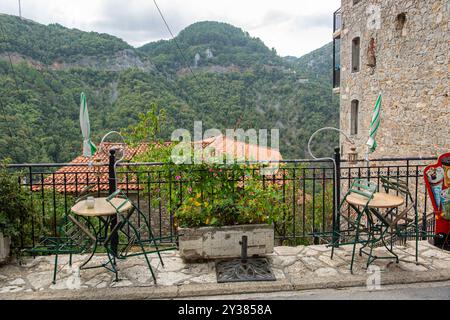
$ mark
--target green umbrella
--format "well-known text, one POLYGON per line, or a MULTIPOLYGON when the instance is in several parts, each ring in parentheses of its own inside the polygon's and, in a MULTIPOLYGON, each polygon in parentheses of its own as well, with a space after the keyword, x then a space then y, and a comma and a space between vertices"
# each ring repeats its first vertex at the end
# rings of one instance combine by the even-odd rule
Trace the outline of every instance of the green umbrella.
POLYGON ((377 147, 376 137, 378 129, 379 129, 381 121, 381 114, 382 98, 382 94, 380 93, 376 102, 375 107, 373 113, 370 129, 369 138, 366 144, 368 146, 366 156, 366 160, 369 161, 369 154, 375 152, 375 151, 377 147))
POLYGON ((83 156, 88 157, 92 157, 95 153, 97 149, 95 145, 91 140, 90 131, 90 124, 87 104, 86 97, 84 93, 81 93, 80 114, 80 123, 83 139, 83 156))

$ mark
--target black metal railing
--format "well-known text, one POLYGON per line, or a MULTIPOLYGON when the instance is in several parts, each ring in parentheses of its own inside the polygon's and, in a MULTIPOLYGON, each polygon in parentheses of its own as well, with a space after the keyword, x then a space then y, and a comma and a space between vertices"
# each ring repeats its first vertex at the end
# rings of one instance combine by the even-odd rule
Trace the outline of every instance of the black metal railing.
MULTIPOLYGON (((430 230, 431 209, 427 199, 427 192, 423 182, 423 169, 433 162, 436 158, 404 158, 371 160, 369 169, 363 161, 353 166, 340 158, 337 152, 336 164, 339 170, 335 173, 332 161, 290 160, 279 162, 279 171, 269 176, 261 175, 262 168, 254 164, 249 174, 265 186, 276 184, 285 208, 285 219, 276 226, 276 244, 293 245, 317 243, 316 233, 327 232, 340 225, 338 216, 334 216, 334 196, 340 202, 341 194, 347 189, 353 178, 365 178, 380 183, 380 176, 389 176, 401 178, 407 181, 419 209, 423 230, 430 230)), ((87 164, 24 164, 20 165, 10 165, 9 169, 19 173, 19 185, 30 191, 30 197, 36 210, 27 217, 26 221, 21 222, 20 240, 16 244, 20 248, 32 247, 42 235, 56 234, 59 220, 68 213, 75 200, 86 186, 91 186, 96 196, 108 195, 110 187, 107 164, 96 166, 103 169, 93 173, 87 164)), ((179 167, 169 165, 171 174, 167 174, 167 165, 159 163, 126 163, 119 166, 116 175, 118 186, 134 201, 150 222, 154 232, 160 237, 169 237, 168 242, 176 240, 177 227, 173 217, 179 201, 189 195, 189 190, 195 185, 201 183, 197 174, 195 179, 177 174, 179 167)), ((245 184, 246 178, 230 175, 235 179, 245 184)))

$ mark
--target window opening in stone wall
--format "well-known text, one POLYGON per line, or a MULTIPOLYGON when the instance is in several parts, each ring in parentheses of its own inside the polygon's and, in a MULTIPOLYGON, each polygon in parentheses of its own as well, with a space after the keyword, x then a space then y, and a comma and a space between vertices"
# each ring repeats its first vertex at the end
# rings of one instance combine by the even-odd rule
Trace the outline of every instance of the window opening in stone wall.
POLYGON ((396 30, 401 31, 402 31, 406 23, 406 13, 401 13, 397 15, 396 22, 396 30))
POLYGON ((341 59, 340 58, 340 53, 341 39, 336 37, 333 41, 333 88, 339 88, 340 86, 340 74, 341 70, 340 63, 341 59))
POLYGON ((351 124, 351 135, 357 135, 358 133, 358 127, 359 107, 359 101, 357 100, 353 100, 351 103, 351 120, 350 118, 351 124))
POLYGON ((356 38, 354 38, 352 42, 352 72, 359 72, 360 68, 360 38, 358 37, 356 38))

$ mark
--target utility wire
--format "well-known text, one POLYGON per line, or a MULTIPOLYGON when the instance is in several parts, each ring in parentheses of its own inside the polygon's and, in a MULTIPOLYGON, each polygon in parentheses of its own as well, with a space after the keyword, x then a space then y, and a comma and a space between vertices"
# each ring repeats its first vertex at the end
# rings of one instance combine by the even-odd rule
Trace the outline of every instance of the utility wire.
POLYGON ((153 0, 154 3, 163 21, 175 44, 187 67, 199 85, 198 80, 198 79, 190 66, 190 65, 180 46, 171 29, 161 10, 156 1, 157 0, 153 0))
MULTIPOLYGON (((205 95, 205 93, 204 88, 193 71, 182 49, 172 31, 169 25, 156 1, 157 0, 153 0, 154 3, 164 23, 176 46, 186 65, 190 72, 193 76, 197 84, 202 90, 205 95)), ((235 125, 235 129, 238 127, 243 119, 244 111, 245 111, 244 106, 241 106, 242 110, 241 114, 239 116, 235 125)))

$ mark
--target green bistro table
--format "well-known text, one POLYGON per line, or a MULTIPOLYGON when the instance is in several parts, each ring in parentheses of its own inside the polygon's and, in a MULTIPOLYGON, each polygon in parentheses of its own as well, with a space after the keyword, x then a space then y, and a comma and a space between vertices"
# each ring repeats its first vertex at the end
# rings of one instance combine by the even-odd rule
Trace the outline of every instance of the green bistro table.
MULTIPOLYGON (((367 268, 371 263, 377 259, 395 259, 398 264, 399 259, 392 249, 392 244, 390 247, 386 242, 385 237, 392 225, 388 220, 388 216, 395 210, 404 204, 404 199, 400 197, 386 193, 374 193, 372 198, 368 201, 368 198, 362 195, 355 193, 351 193, 346 198, 347 203, 355 210, 358 216, 357 223, 356 236, 357 242, 359 239, 359 234, 360 222, 364 214, 367 218, 367 233, 368 237, 366 241, 358 243, 363 243, 363 247, 358 251, 361 257, 363 253, 368 256, 367 268), (377 256, 373 255, 373 248, 381 242, 391 255, 387 256, 377 256), (369 251, 365 251, 368 247, 369 251)), ((352 258, 351 269, 352 270, 354 262, 352 258)))
MULTIPOLYGON (((118 213, 126 213, 127 218, 131 215, 133 206, 131 202, 120 198, 115 198, 111 199, 105 198, 94 198, 94 205, 91 209, 88 205, 89 201, 88 200, 84 200, 77 203, 71 208, 72 213, 83 218, 99 218, 99 224, 95 235, 90 235, 91 238, 95 239, 95 243, 91 254, 85 262, 80 266, 80 270, 87 269, 91 269, 103 267, 113 272, 117 275, 116 259, 116 253, 111 256, 110 252, 117 253, 117 247, 113 248, 110 240, 112 236, 118 232, 117 228, 113 228, 108 235, 112 218, 116 217, 118 213), (109 258, 107 262, 97 266, 86 267, 95 254, 99 245, 103 245, 105 248, 109 258)), ((85 232, 90 232, 86 230, 85 232)))

